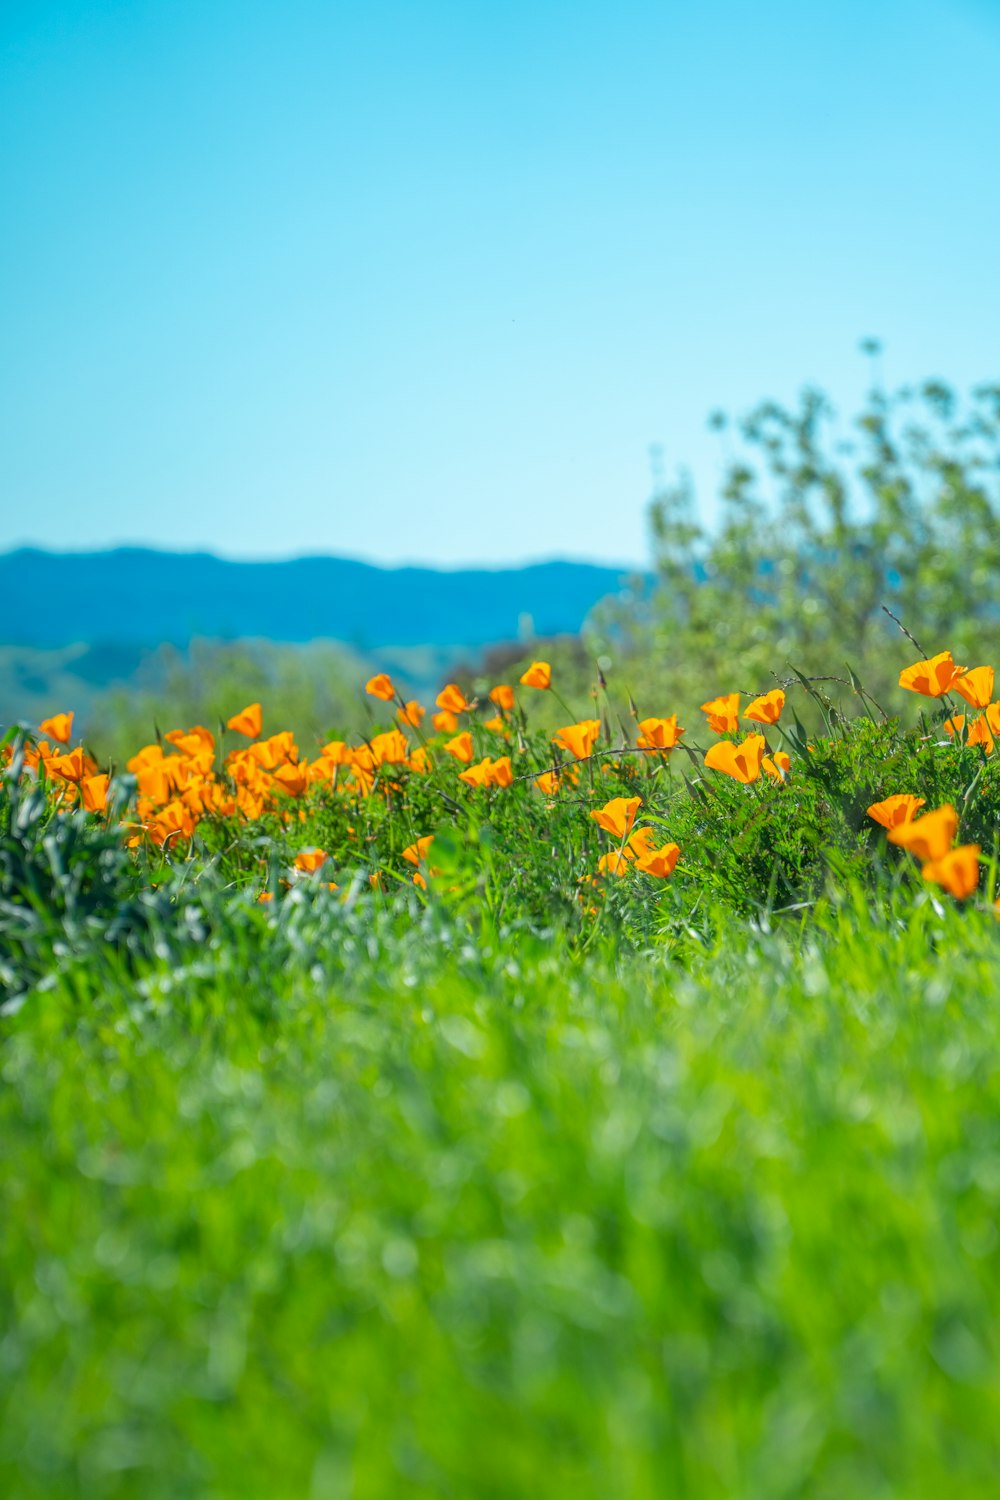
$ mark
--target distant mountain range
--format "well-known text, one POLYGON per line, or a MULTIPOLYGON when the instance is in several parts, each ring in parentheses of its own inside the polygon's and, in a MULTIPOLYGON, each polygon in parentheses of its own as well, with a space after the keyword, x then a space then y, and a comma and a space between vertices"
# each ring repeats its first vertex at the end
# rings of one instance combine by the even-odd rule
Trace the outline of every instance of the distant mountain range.
POLYGON ((520 642, 529 650, 531 638, 578 632, 597 601, 638 581, 623 569, 553 561, 519 568, 447 570, 412 567, 392 569, 334 557, 305 558, 284 562, 231 562, 206 554, 178 554, 138 548, 64 555, 26 547, 0 556, 0 730, 17 719, 32 723, 61 708, 74 708, 80 726, 100 728, 109 691, 134 703, 151 695, 168 709, 170 664, 180 654, 197 674, 198 643, 240 642, 260 666, 260 681, 272 680, 291 650, 323 683, 338 668, 359 683, 373 671, 386 671, 416 694, 432 693, 460 662, 468 667, 487 646, 520 642))
POLYGON ((195 638, 230 640, 253 637, 291 643, 322 639, 342 641, 361 653, 389 646, 437 646, 455 644, 473 648, 504 641, 577 632, 597 601, 628 586, 630 575, 623 569, 560 560, 516 568, 445 570, 416 567, 386 568, 337 557, 307 557, 286 561, 228 561, 206 553, 183 554, 125 547, 92 553, 56 553, 26 547, 0 555, 0 642, 9 646, 52 648, 82 642, 154 647, 165 642, 182 647, 195 638))

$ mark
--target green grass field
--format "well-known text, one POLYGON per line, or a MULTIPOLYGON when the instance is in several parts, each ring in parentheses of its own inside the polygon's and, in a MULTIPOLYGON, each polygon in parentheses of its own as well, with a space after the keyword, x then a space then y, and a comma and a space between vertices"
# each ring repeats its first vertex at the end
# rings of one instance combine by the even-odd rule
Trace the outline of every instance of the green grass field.
POLYGON ((1000 708, 990 667, 966 672, 946 651, 901 673, 921 702, 909 726, 864 699, 850 719, 805 681, 743 707, 737 692, 709 702, 686 739, 675 717, 625 720, 602 682, 599 716, 551 730, 524 705, 565 710, 543 662, 475 701, 453 684, 440 693, 432 734, 384 675, 366 685, 379 707, 361 741, 332 740, 311 760, 252 703, 220 727, 173 730, 106 772, 74 737, 68 713, 5 737, 0 776, 0 1494, 5 1500, 380 1499, 385 1496, 658 1500, 981 1500, 1000 1474, 1000 932, 995 901, 1000 833, 1000 708), (953 692, 980 712, 958 722, 953 692))
POLYGON ((407 922, 363 899, 348 910, 327 893, 274 917, 235 898, 217 923, 159 962, 67 961, 9 1022, 0 1053, 0 1492, 14 1500, 68 1496, 470 1496, 983 1497, 1000 1469, 1000 1088, 998 930, 991 914, 907 897, 874 918, 861 897, 828 906, 807 928, 766 931, 727 915, 659 951, 616 956, 611 935, 580 960, 559 939, 473 945, 436 906, 407 922))

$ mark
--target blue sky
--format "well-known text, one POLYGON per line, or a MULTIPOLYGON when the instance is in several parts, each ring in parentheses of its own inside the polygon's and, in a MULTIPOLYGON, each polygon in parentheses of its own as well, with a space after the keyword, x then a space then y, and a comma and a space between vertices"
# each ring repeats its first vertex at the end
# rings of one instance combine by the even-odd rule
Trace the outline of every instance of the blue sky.
POLYGON ((558 555, 633 562, 645 559, 650 443, 693 470, 707 515, 721 457, 704 419, 715 406, 739 413, 766 395, 790 400, 805 381, 823 383, 847 413, 868 383, 858 339, 879 334, 889 382, 941 375, 962 386, 1000 375, 1000 191, 1000 5, 991 0, 839 0, 836 5, 510 0, 505 5, 256 0, 3 0, 0 28, 0 548, 27 541, 72 549, 128 540, 256 557, 328 551, 383 561, 500 562, 558 555))

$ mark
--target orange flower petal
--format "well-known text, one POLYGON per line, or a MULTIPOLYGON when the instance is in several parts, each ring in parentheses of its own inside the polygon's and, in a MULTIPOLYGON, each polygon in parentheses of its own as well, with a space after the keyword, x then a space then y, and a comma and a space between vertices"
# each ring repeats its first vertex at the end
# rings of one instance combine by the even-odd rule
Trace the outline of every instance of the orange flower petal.
POLYGON ((912 819, 919 808, 925 804, 925 799, 909 794, 896 794, 883 801, 870 805, 867 810, 868 816, 889 830, 912 819))
POLYGON ((890 842, 909 850, 918 858, 924 861, 936 861, 942 859, 951 847, 958 829, 958 815, 952 804, 946 804, 917 818, 907 820, 889 829, 888 838, 890 842))
POLYGON ((522 685, 542 690, 549 689, 551 685, 551 667, 549 663, 542 661, 534 661, 521 676, 519 680, 522 685))
POLYGON ((922 869, 923 879, 940 885, 958 900, 967 899, 978 887, 980 844, 970 844, 956 847, 937 859, 925 863, 922 869))
POLYGON ((966 669, 955 664, 949 651, 944 651, 929 659, 916 662, 901 672, 899 678, 899 685, 908 690, 930 697, 939 697, 949 690, 964 673, 966 669))

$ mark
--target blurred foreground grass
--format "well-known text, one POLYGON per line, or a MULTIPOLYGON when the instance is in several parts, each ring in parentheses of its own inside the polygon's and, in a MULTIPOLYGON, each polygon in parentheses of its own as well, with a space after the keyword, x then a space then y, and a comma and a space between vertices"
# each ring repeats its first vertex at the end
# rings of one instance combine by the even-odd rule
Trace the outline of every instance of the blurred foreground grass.
POLYGON ((308 940, 276 936, 261 912, 232 941, 190 946, 188 961, 127 973, 119 959, 66 964, 8 1024, 0 1051, 0 1492, 14 1500, 71 1496, 472 1496, 979 1497, 992 1491, 1000 1463, 1000 1067, 996 922, 991 915, 902 899, 876 916, 848 897, 803 928, 773 934, 723 915, 719 938, 680 938, 671 951, 615 962, 610 943, 571 965, 559 943, 526 937, 516 951, 460 942, 440 910, 419 928, 328 902, 308 940))

